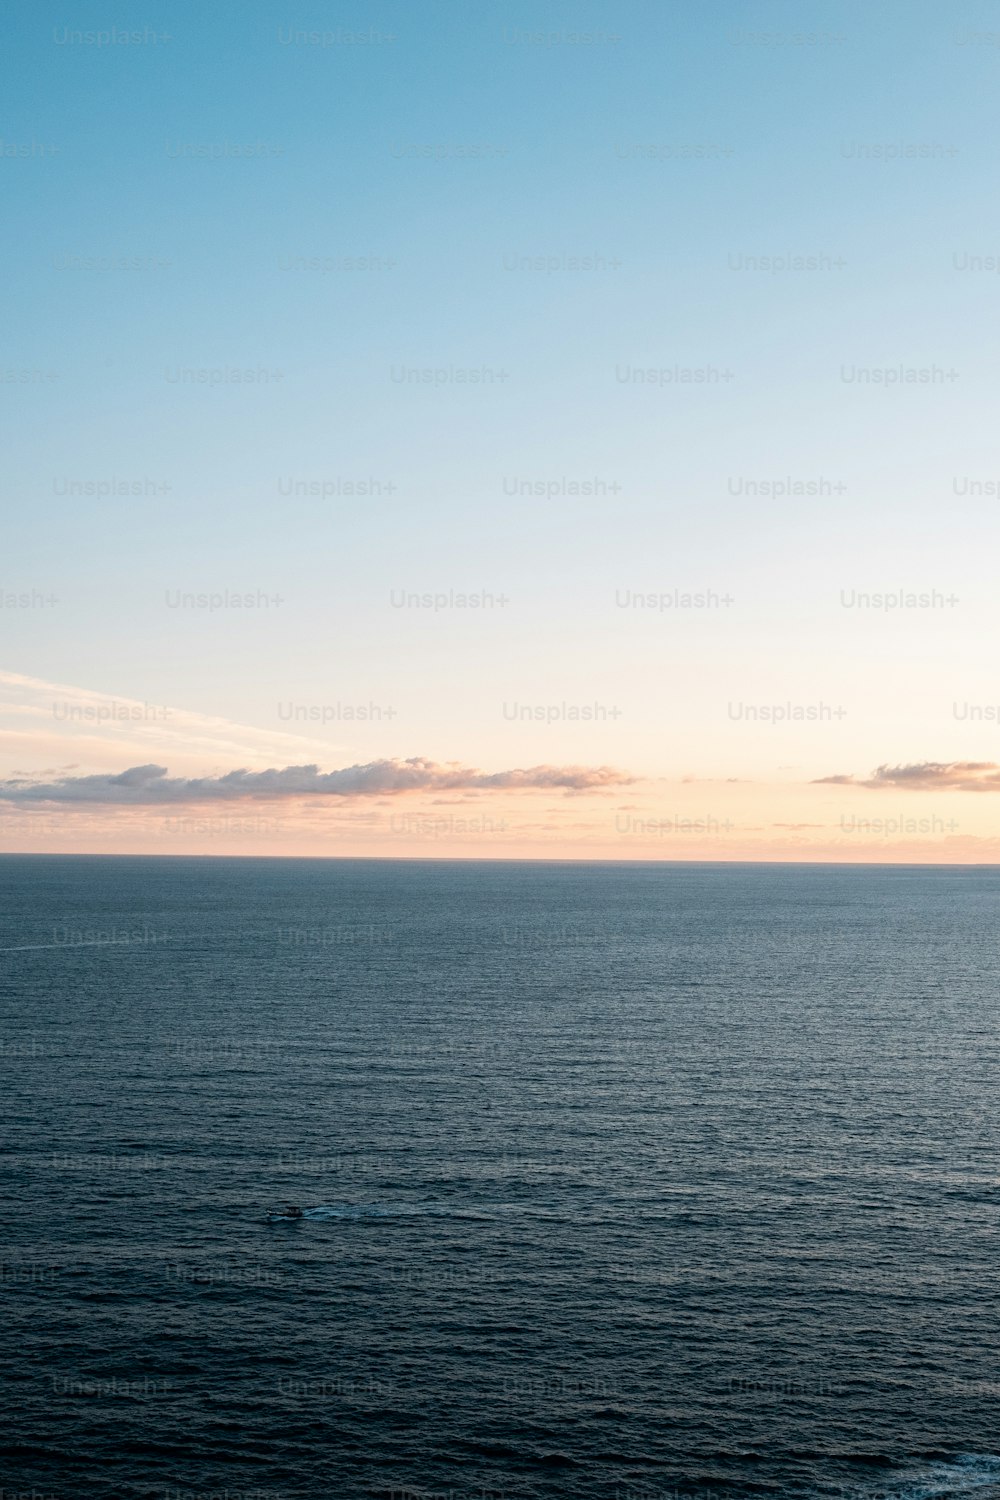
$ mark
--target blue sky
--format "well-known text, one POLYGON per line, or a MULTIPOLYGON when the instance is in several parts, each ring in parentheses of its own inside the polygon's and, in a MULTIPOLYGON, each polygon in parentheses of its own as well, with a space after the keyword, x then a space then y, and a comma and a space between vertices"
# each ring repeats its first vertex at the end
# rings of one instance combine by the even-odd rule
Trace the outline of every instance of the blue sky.
MULTIPOLYGON (((55 595, 59 604, 2 611, 3 666, 25 678, 246 725, 244 764, 264 768, 279 704, 390 703, 392 720, 323 730, 310 757, 328 768, 383 757, 425 756, 497 769, 541 763, 624 765, 672 798, 687 775, 773 787, 892 763, 992 759, 998 731, 957 721, 952 701, 995 702, 995 498, 957 493, 962 476, 994 477, 995 273, 962 269, 962 256, 1000 256, 995 189, 998 6, 719 3, 310 5, 242 2, 131 7, 11 5, 0 22, 6 79, 2 127, 9 232, 4 241, 4 589, 55 595), (845 705, 845 717, 760 735, 728 712, 733 701, 845 705), (890 616, 844 609, 840 591, 898 588, 957 595, 958 605, 890 616), (733 607, 654 616, 617 605, 621 591, 728 591, 733 607), (396 610, 390 591, 492 591, 510 603, 476 612, 396 610), (507 722, 502 706, 599 702, 621 711, 599 724, 507 722), (170 608, 170 595, 228 590, 278 596, 282 604, 249 611, 170 608), (838 485, 821 496, 750 496, 740 485, 784 476, 838 485), (600 481, 598 495, 510 495, 504 482, 600 481), (859 384, 843 370, 941 371, 906 389, 859 384), (115 27, 159 38, 100 46, 72 36, 115 27), (746 269, 747 257, 815 257, 817 269, 746 269), (634 370, 695 371, 694 384, 639 385, 634 370), (136 497, 72 492, 113 478, 153 490, 136 497), (293 482, 325 484, 341 493, 288 495, 293 482), (373 478, 380 494, 342 493, 373 478), (440 385, 400 378, 426 368, 440 385)), ((72 765, 112 772, 133 763, 131 741, 29 746, 15 717, 4 772, 72 765)), ((227 769, 192 742, 181 757, 185 774, 227 769)), ((995 837, 983 805, 967 836, 995 837)))

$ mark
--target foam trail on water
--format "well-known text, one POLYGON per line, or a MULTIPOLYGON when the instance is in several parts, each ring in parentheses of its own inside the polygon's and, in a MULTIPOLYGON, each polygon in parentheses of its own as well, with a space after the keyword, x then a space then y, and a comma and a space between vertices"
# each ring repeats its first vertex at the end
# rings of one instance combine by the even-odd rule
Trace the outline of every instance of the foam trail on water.
POLYGON ((1000 1497, 1000 1455, 964 1453, 955 1455, 949 1459, 930 1463, 918 1471, 901 1477, 897 1486, 888 1492, 893 1500, 946 1500, 952 1496, 976 1495, 979 1500, 993 1500, 993 1496, 1000 1497))
POLYGON ((57 949, 72 951, 80 948, 122 946, 130 946, 128 939, 112 940, 103 941, 88 941, 77 943, 55 943, 24 945, 6 948, 0 948, 0 954, 57 949))

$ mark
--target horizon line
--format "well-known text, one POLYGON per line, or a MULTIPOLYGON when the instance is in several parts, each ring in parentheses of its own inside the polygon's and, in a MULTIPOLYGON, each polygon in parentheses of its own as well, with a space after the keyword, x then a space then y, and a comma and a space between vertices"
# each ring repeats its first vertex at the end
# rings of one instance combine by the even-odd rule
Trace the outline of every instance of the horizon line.
POLYGON ((1000 869, 1000 861, 944 861, 769 859, 746 860, 732 859, 707 860, 699 859, 603 859, 582 857, 468 856, 333 854, 166 853, 157 852, 77 851, 0 851, 0 859, 108 859, 289 861, 386 863, 568 865, 704 867, 770 867, 843 869, 1000 869))

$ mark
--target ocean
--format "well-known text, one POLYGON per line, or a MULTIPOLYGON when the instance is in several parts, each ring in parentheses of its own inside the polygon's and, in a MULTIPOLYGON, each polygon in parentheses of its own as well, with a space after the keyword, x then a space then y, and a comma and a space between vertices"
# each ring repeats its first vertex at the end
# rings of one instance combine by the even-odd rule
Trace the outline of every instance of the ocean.
POLYGON ((1000 1289, 997 1006, 1000 876, 993 868, 776 866, 4 856, 0 861, 4 1191, 2 1492, 67 1497, 388 1500, 730 1500, 743 1496, 986 1497, 1000 1484, 1000 1289), (296 1222, 267 1217, 289 1201, 306 1210, 296 1222))

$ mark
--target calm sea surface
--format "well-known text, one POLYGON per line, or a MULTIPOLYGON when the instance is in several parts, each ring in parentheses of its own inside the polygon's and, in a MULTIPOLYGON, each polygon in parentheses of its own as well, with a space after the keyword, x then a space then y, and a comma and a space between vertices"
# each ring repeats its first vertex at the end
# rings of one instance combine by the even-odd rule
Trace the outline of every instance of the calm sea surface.
POLYGON ((663 1500, 667 1497, 987 1495, 1000 1480, 1000 1044, 998 1040, 1000 872, 974 869, 7 857, 0 859, 3 1113, 3 1490, 61 1497, 291 1496, 399 1500, 663 1500), (290 1200, 308 1211, 297 1223, 269 1222, 266 1212, 290 1200))

